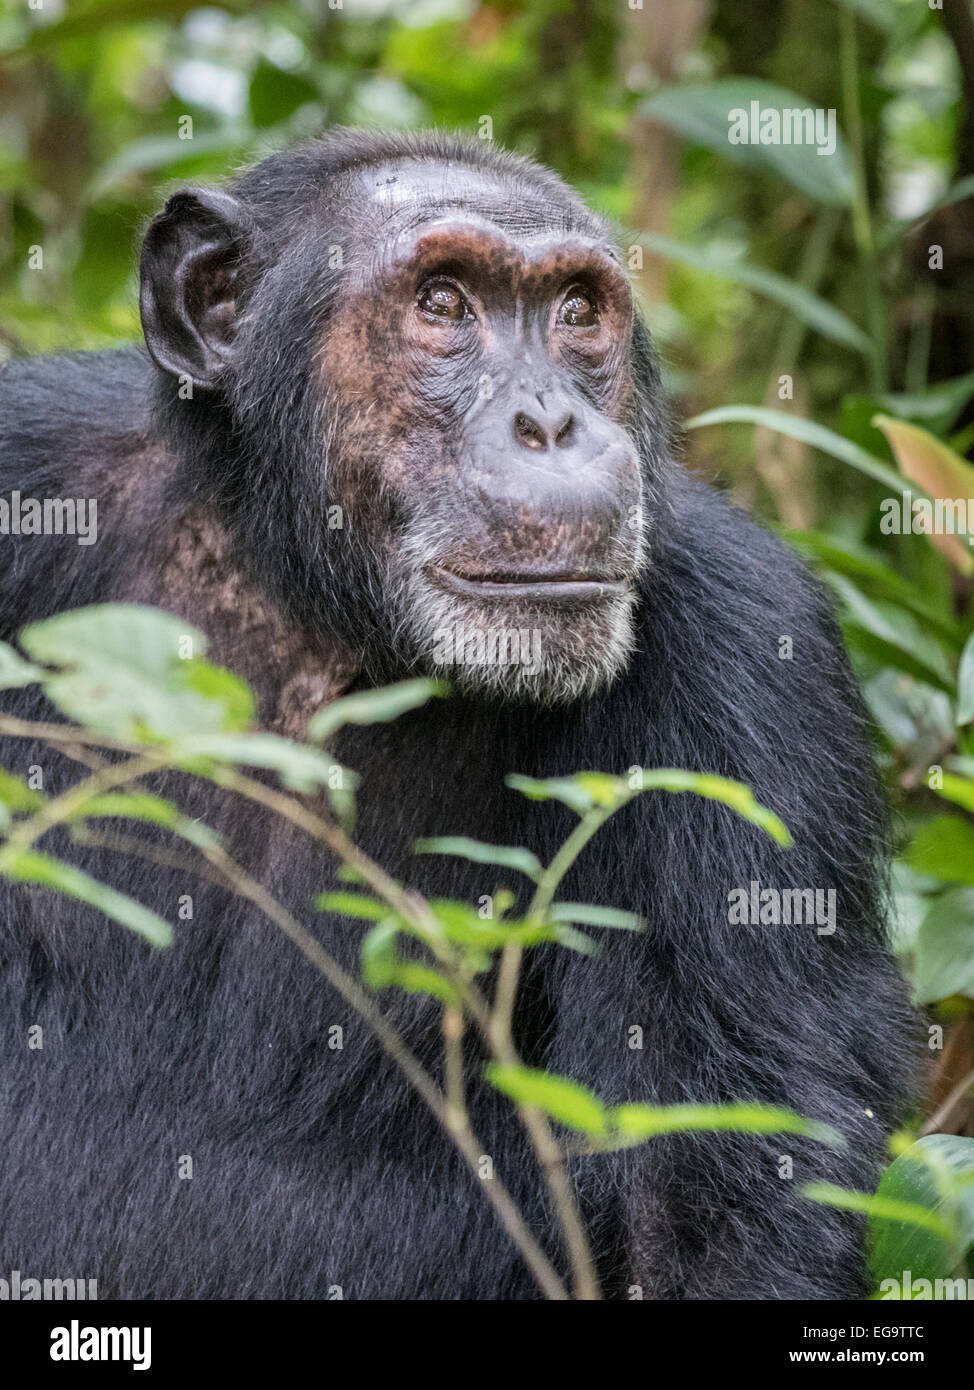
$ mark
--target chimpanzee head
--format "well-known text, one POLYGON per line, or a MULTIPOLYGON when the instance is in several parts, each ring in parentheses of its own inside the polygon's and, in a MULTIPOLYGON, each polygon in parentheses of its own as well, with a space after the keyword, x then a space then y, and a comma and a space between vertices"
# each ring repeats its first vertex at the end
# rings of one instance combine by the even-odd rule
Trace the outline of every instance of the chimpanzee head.
POLYGON ((207 487, 256 576, 314 637, 349 647, 376 680, 407 671, 446 674, 465 691, 547 702, 581 698, 618 674, 632 648, 639 579, 649 560, 666 434, 655 367, 645 332, 635 318, 627 272, 605 224, 550 172, 478 141, 338 131, 317 143, 265 160, 222 191, 177 192, 148 229, 142 257, 142 320, 151 357, 165 374, 162 415, 197 492, 207 487))

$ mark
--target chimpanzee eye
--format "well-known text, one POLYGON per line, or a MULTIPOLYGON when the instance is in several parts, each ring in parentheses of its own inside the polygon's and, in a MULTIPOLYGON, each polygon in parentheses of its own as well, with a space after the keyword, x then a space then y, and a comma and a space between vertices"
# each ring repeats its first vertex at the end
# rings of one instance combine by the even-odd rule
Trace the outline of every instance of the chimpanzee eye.
POLYGON ((576 287, 569 291, 559 310, 558 317, 558 322, 572 327, 586 327, 596 325, 598 317, 594 303, 590 296, 580 288, 576 287))
POLYGON ((426 286, 421 293, 418 301, 420 309, 436 317, 452 321, 459 321, 472 316, 469 306, 460 291, 449 282, 439 281, 426 286))

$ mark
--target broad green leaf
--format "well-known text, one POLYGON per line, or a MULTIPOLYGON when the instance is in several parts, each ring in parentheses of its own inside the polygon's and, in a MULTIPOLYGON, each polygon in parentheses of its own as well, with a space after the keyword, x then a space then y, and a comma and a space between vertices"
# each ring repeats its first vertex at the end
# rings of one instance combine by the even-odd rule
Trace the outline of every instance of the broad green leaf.
POLYGON ((323 742, 346 724, 366 725, 392 721, 404 713, 423 706, 432 698, 445 695, 448 687, 442 682, 426 679, 417 679, 345 696, 326 705, 310 721, 307 733, 308 741, 323 742))
POLYGON ((951 1277, 974 1239, 974 1139, 948 1135, 931 1135, 921 1139, 886 1168, 875 1195, 883 1201, 904 1204, 927 1212, 930 1221, 924 1225, 916 1215, 899 1220, 879 1210, 870 1215, 868 1238, 869 1273, 877 1286, 885 1279, 902 1280, 907 1269, 915 1280, 951 1277))
POLYGON ((167 684, 165 677, 149 676, 104 663, 88 665, 75 670, 50 676, 44 682, 44 691, 60 711, 70 719, 99 733, 140 742, 164 740, 180 735, 188 729, 225 728, 225 709, 219 702, 209 700, 186 688, 179 688, 178 676, 167 684))
POLYGON ((801 1188, 802 1195, 810 1200, 842 1210, 854 1211, 870 1216, 878 1228, 885 1227, 890 1223, 913 1228, 912 1239, 922 1232, 921 1239, 925 1242, 931 1233, 936 1237, 936 1243, 939 1248, 949 1239, 949 1228, 936 1214, 919 1203, 904 1201, 895 1198, 845 1189, 829 1183, 809 1183, 801 1188))
POLYGON ((974 827, 956 816, 938 816, 922 824, 902 858, 915 870, 947 881, 974 885, 974 827))
POLYGON ((96 880, 77 868, 47 855, 8 844, 0 853, 0 872, 13 879, 47 888, 85 903, 101 911, 104 915, 139 934, 154 946, 163 947, 171 945, 173 937, 171 925, 143 905, 96 880))
POLYGON ((126 144, 105 164, 94 172, 85 190, 85 200, 89 203, 102 199, 134 175, 167 173, 175 177, 180 166, 196 162, 206 155, 221 156, 225 163, 235 155, 244 154, 254 142, 254 135, 246 126, 235 122, 224 125, 216 132, 195 132, 191 140, 181 139, 178 134, 152 134, 135 139, 126 144))
POLYGON ((843 427, 847 418, 866 422, 870 433, 879 429, 875 422, 877 414, 887 414, 901 420, 909 421, 928 430, 939 438, 945 436, 954 426, 961 411, 974 393, 974 371, 943 382, 933 383, 921 391, 881 393, 873 396, 851 394, 843 398, 842 408, 843 427))
POLYGON ((786 539, 818 564, 855 582, 858 588, 876 599, 895 603, 911 612, 953 647, 959 647, 963 640, 961 625, 951 614, 938 611, 927 602, 915 584, 904 578, 873 551, 846 538, 820 532, 788 530, 786 539))
POLYGON ((883 664, 890 665, 914 678, 952 694, 954 685, 950 664, 942 649, 931 635, 924 632, 911 615, 898 609, 881 606, 867 598, 860 589, 843 576, 832 574, 828 581, 842 603, 842 626, 847 639, 859 649, 883 664))
POLYGON ((522 873, 535 881, 542 870, 542 865, 535 855, 526 849, 515 847, 492 846, 466 837, 439 837, 417 841, 414 848, 417 854, 439 854, 455 856, 478 863, 510 868, 522 873))
POLYGON ((894 748, 911 758, 922 755, 915 750, 935 750, 952 740, 955 728, 953 706, 946 692, 897 669, 890 664, 864 683, 864 694, 871 714, 894 748))
POLYGON ((489 1083, 520 1106, 540 1109, 553 1119, 575 1130, 594 1135, 603 1135, 607 1128, 607 1113, 605 1107, 590 1090, 571 1080, 542 1071, 524 1067, 491 1064, 485 1069, 489 1083))
POLYGON ((648 250, 663 257, 741 285, 779 304, 827 339, 868 356, 874 351, 869 336, 844 313, 797 282, 769 269, 754 266, 728 255, 722 248, 691 246, 654 233, 644 232, 635 239, 648 250))
POLYGON ((758 1134, 792 1133, 814 1138, 837 1148, 845 1142, 835 1129, 823 1123, 810 1120, 784 1108, 753 1103, 733 1103, 714 1105, 683 1104, 660 1106, 638 1103, 626 1103, 609 1111, 609 1122, 615 1130, 631 1139, 639 1140, 662 1134, 696 1131, 727 1131, 758 1134))
POLYGON ((254 125, 259 128, 270 127, 284 122, 301 107, 319 100, 320 94, 315 83, 308 78, 297 73, 285 71, 264 59, 259 59, 251 78, 249 88, 249 106, 254 125))
MULTIPOLYGON (((916 938, 913 995, 916 1004, 926 1005, 956 994, 974 998, 974 887, 951 889, 935 899, 921 922, 916 938)), ((974 863, 970 874, 974 880, 974 863)))
MULTIPOLYGON (((684 424, 687 430, 728 423, 747 423, 777 431, 819 450, 883 484, 897 497, 903 491, 903 478, 885 463, 837 433, 802 417, 767 408, 747 405, 729 405, 705 412, 692 418, 684 424)), ((917 487, 918 496, 923 494, 923 489, 917 487)))
POLYGON ((27 662, 8 644, 0 642, 0 689, 21 687, 38 681, 44 673, 35 666, 27 662))
MULTIPOLYGON (((701 145, 751 169, 779 176, 816 201, 827 205, 850 206, 854 192, 854 179, 848 151, 840 131, 835 130, 836 144, 832 153, 820 154, 817 143, 731 143, 732 113, 742 111, 751 114, 755 102, 762 111, 807 111, 814 104, 801 95, 754 77, 730 77, 704 83, 663 87, 641 103, 637 111, 644 118, 664 125, 696 144, 701 145)), ((753 138, 760 138, 760 126, 755 134, 753 138)))
POLYGON ((19 641, 30 655, 62 670, 44 677, 44 691, 63 714, 99 732, 134 740, 167 739, 194 730, 233 730, 245 727, 253 720, 254 708, 250 689, 237 677, 199 660, 207 641, 201 633, 171 614, 138 605, 104 604, 63 613, 23 629, 19 641))
POLYGON ((140 605, 109 603, 72 610, 27 626, 19 634, 20 645, 35 659, 57 667, 105 663, 131 671, 162 677, 167 675, 176 661, 204 655, 207 647, 206 637, 186 622, 162 610, 140 605))

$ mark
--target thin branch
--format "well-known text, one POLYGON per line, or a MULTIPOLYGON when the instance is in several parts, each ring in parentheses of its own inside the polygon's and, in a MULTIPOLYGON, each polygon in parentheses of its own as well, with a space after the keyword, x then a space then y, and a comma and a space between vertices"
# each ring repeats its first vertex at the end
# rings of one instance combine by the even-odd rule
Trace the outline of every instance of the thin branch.
POLYGON ((974 1068, 960 1080, 951 1090, 940 1106, 924 1124, 920 1131, 920 1137, 941 1131, 942 1127, 947 1121, 958 1104, 966 1095, 968 1091, 974 1090, 974 1068))

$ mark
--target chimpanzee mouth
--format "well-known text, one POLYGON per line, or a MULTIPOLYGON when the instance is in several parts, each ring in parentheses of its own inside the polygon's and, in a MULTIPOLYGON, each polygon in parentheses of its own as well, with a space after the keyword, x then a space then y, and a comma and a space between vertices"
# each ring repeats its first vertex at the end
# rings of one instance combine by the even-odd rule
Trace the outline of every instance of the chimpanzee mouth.
POLYGON ((434 582, 458 596, 480 600, 493 599, 508 601, 526 600, 557 605, 585 603, 624 596, 630 588, 625 578, 561 571, 546 573, 492 573, 474 576, 459 573, 436 564, 427 571, 434 582))

